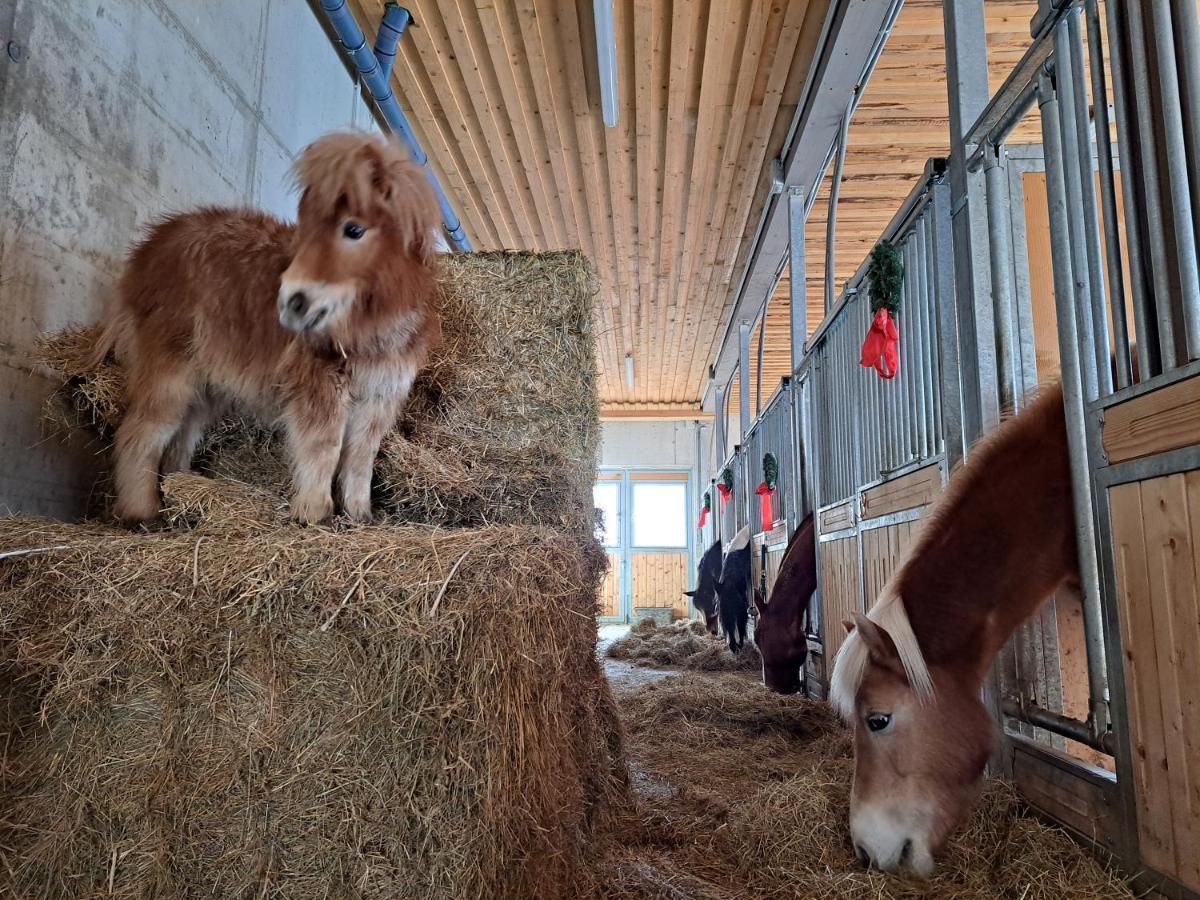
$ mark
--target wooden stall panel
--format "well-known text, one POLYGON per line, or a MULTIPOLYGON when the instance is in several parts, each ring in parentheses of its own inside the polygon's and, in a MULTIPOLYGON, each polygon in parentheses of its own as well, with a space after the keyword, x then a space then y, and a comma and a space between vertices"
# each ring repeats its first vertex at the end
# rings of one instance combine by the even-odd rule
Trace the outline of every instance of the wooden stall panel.
POLYGON ((845 529, 853 526, 855 521, 854 505, 851 499, 839 505, 828 509, 820 513, 820 532, 829 533, 845 529))
POLYGON ((862 531, 862 547, 865 596, 865 603, 868 609, 879 596, 890 578, 904 558, 910 543, 917 531, 920 523, 913 521, 862 531))
POLYGON ((631 568, 633 608, 644 607, 670 607, 674 610, 673 618, 683 618, 687 616, 687 598, 682 594, 689 586, 688 578, 689 558, 686 552, 675 553, 653 552, 634 552, 631 557, 631 568))
POLYGON ((822 574, 822 608, 824 628, 824 653, 828 672, 845 636, 842 621, 849 619, 852 611, 862 611, 860 592, 860 564, 856 537, 822 542, 819 549, 819 562, 822 574))
POLYGON ((1105 411, 1102 441, 1109 463, 1117 463, 1200 443, 1200 377, 1193 377, 1116 405, 1105 411))
POLYGON ((1145 862, 1200 892, 1200 691, 1200 599, 1196 585, 1200 576, 1200 472, 1189 472, 1111 488, 1110 499, 1126 682, 1141 851, 1145 862))
POLYGON ((607 552, 608 567, 601 586, 599 615, 606 617, 619 617, 621 613, 620 595, 621 591, 621 557, 619 553, 607 552))
POLYGON ((896 479, 881 484, 862 493, 861 504, 861 515, 863 521, 929 504, 941 490, 941 475, 939 465, 933 464, 922 468, 896 479))

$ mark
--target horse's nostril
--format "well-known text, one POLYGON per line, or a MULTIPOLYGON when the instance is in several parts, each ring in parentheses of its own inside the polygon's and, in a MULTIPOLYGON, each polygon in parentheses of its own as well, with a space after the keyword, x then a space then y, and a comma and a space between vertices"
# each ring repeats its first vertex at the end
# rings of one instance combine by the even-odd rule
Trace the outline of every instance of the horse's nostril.
POLYGON ((912 853, 912 840, 907 840, 903 846, 900 858, 900 864, 903 865, 910 862, 912 853))
POLYGON ((856 843, 854 846, 855 853, 860 863, 864 865, 870 865, 870 857, 862 847, 862 846, 856 843))
POLYGON ((289 298, 287 302, 288 309, 295 313, 299 313, 303 312, 307 305, 307 297, 303 291, 295 291, 289 298))

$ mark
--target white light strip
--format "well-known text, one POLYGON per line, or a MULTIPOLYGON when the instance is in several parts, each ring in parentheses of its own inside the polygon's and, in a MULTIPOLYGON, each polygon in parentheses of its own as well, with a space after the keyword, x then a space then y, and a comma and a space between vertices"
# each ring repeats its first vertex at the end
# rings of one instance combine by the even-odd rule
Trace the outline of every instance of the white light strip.
POLYGON ((593 0, 596 37, 599 81, 603 118, 606 127, 611 128, 617 125, 619 116, 617 101, 617 67, 614 23, 613 0, 593 0))
POLYGON ((633 359, 631 354, 627 354, 625 357, 625 370, 627 387, 632 390, 634 386, 634 374, 633 359))

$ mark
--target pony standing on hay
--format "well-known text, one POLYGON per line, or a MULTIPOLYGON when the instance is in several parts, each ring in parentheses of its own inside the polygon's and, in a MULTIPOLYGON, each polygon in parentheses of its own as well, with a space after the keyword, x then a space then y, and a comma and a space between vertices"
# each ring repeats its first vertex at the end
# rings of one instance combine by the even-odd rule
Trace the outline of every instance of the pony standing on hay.
POLYGON ((997 736, 995 723, 981 699, 985 675, 1008 638, 1057 588, 1079 579, 1062 390, 1057 386, 1046 391, 976 447, 929 514, 908 555, 866 617, 855 612, 831 678, 831 702, 854 729, 855 767, 850 806, 850 830, 860 860, 888 872, 907 867, 924 876, 933 873, 935 855, 974 807, 997 736))
POLYGON ((294 226, 257 211, 207 208, 166 219, 133 251, 97 352, 100 359, 113 348, 128 374, 127 410, 115 438, 116 516, 130 524, 154 520, 160 513, 159 473, 189 469, 193 453, 206 428, 233 405, 283 426, 292 462, 292 517, 303 523, 319 522, 334 514, 333 484, 342 512, 356 521, 369 519, 371 477, 380 442, 398 415, 441 327, 433 307, 435 234, 440 218, 435 196, 421 170, 387 139, 359 133, 330 134, 311 145, 296 162, 295 177, 301 192, 298 221, 294 226))

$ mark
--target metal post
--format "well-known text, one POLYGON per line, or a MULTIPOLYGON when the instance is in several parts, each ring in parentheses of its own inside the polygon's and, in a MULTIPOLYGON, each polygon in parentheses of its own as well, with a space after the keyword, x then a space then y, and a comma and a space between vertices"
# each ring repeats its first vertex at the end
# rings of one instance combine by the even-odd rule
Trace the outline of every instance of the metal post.
MULTIPOLYGON (((717 385, 714 392, 715 398, 715 454, 714 465, 718 468, 717 475, 719 479, 720 473, 719 468, 723 465, 726 457, 727 447, 725 398, 725 390, 724 386, 717 385)), ((716 515, 720 515, 719 504, 716 515)))
POLYGON ((1015 320, 1010 211, 1003 146, 986 147, 985 174, 989 227, 990 269, 994 307, 993 311, 996 352, 998 396, 1001 409, 1012 409, 1015 401, 1017 378, 1014 366, 1015 320))
MULTIPOLYGON (((1123 270, 1121 263, 1121 247, 1115 189, 1114 161, 1112 144, 1103 49, 1103 37, 1099 17, 1098 0, 1086 0, 1086 14, 1092 95, 1096 99, 1093 105, 1098 158, 1109 291, 1109 306, 1113 326, 1116 366, 1116 387, 1121 388, 1128 387, 1132 380, 1123 270)), ((1194 1, 1190 9, 1195 10, 1194 1)))
POLYGON ((1200 13, 1194 0, 1171 0, 1172 17, 1179 38, 1180 84, 1184 109, 1184 124, 1187 140, 1189 180, 1194 231, 1200 241, 1200 13))
POLYGON ((1154 54, 1158 63, 1158 85, 1163 120, 1153 136, 1165 146, 1167 187, 1177 252, 1177 261, 1186 345, 1186 359, 1200 358, 1200 274, 1196 252, 1196 238, 1192 214, 1190 184, 1173 24, 1168 3, 1159 0, 1151 3, 1154 41, 1154 54))
POLYGON ((914 456, 911 425, 913 408, 912 373, 910 336, 908 332, 914 300, 914 243, 907 235, 901 244, 904 263, 903 298, 898 327, 900 333, 901 359, 900 371, 894 381, 899 383, 899 442, 900 454, 899 465, 903 466, 910 462, 914 456))
POLYGON ((922 389, 923 405, 925 413, 922 426, 926 456, 934 456, 938 451, 934 421, 934 395, 937 390, 936 370, 933 351, 932 314, 930 293, 929 224, 931 206, 927 206, 918 222, 918 270, 921 316, 921 352, 924 370, 922 389))
POLYGON ((1065 24, 1069 56, 1061 59, 1060 65, 1069 65, 1072 94, 1070 98, 1075 126, 1081 189, 1082 218, 1078 222, 1086 253, 1089 287, 1091 338, 1093 342, 1097 390, 1104 395, 1112 393, 1112 381, 1101 241, 1092 156, 1088 114, 1088 101, 1080 22, 1081 10, 1077 7, 1068 14, 1065 24))
MULTIPOLYGON (((1150 274, 1153 285, 1152 297, 1156 315, 1161 366, 1164 371, 1176 368, 1176 356, 1174 326, 1171 300, 1172 288, 1168 274, 1167 243, 1162 207, 1157 150, 1158 132, 1153 114, 1153 90, 1150 79, 1143 19, 1140 1, 1111 5, 1120 7, 1126 12, 1133 87, 1132 101, 1136 111, 1140 166, 1144 186, 1140 194, 1144 204, 1143 210, 1135 211, 1135 218, 1128 220, 1131 226, 1144 219, 1147 227, 1150 256, 1150 274)), ((1149 373, 1142 373, 1144 379, 1149 373)))
POLYGON ((963 342, 959 335, 955 304, 955 266, 953 230, 950 208, 951 199, 949 185, 936 185, 933 194, 933 219, 931 231, 931 258, 933 265, 931 284, 937 333, 940 419, 947 471, 951 471, 963 457, 965 452, 962 413, 963 388, 960 376, 960 348, 963 342))
POLYGON ((961 384, 962 426, 967 446, 999 419, 997 397, 990 379, 995 371, 986 216, 982 173, 969 173, 966 164, 972 150, 963 143, 968 130, 986 107, 989 97, 986 28, 983 0, 957 0, 943 4, 945 33, 950 132, 949 172, 954 250, 944 258, 955 262, 954 288, 957 306, 957 331, 958 352, 963 364, 957 369, 961 384))
POLYGON ((851 108, 847 108, 840 123, 835 164, 832 176, 827 219, 824 292, 824 306, 827 313, 833 307, 835 300, 835 256, 837 209, 847 146, 848 129, 851 115, 851 108))
POLYGON ((1140 225, 1143 207, 1140 197, 1142 192, 1137 161, 1139 154, 1133 126, 1136 118, 1124 55, 1127 42, 1121 19, 1121 4, 1106 2, 1106 16, 1110 41, 1109 68, 1111 75, 1116 122, 1122 167, 1122 193, 1126 224, 1126 237, 1137 344, 1137 355, 1141 379, 1149 378, 1160 371, 1160 361, 1156 322, 1151 309, 1140 225))
POLYGON ((765 332, 767 321, 767 316, 770 300, 769 294, 764 305, 760 320, 755 381, 756 381, 755 398, 755 418, 761 417, 763 395, 762 386, 763 357, 765 341, 765 332))
MULTIPOLYGON (((1087 148, 1079 145, 1074 100, 1074 83, 1069 63, 1070 55, 1068 25, 1063 20, 1057 28, 1054 37, 1056 46, 1054 68, 1059 135, 1068 214, 1067 218, 1074 302, 1076 310, 1075 320, 1080 344, 1089 350, 1080 358, 1084 402, 1097 399, 1098 393, 1096 364, 1090 348, 1096 347, 1092 328, 1091 303, 1092 287, 1086 237, 1082 234, 1086 215, 1080 153, 1090 154, 1087 148)), ((1091 178, 1089 164, 1087 181, 1091 178)), ((1047 158, 1047 170, 1052 165, 1047 158)))
POLYGON ((741 322, 739 332, 739 443, 744 444, 748 435, 751 425, 750 404, 750 345, 751 325, 746 322, 741 322))
POLYGON ((795 375, 804 357, 804 345, 808 335, 807 306, 805 227, 805 198, 800 188, 788 188, 789 237, 789 288, 791 339, 791 372, 795 375))
POLYGON ((1077 541, 1088 669, 1090 722, 1094 735, 1102 735, 1107 729, 1107 665, 1104 640, 1103 613, 1099 591, 1099 570, 1092 501, 1081 367, 1080 336, 1076 327, 1075 313, 1083 311, 1073 300, 1069 217, 1066 180, 1062 175, 1075 169, 1070 160, 1065 158, 1057 106, 1058 100, 1048 77, 1044 72, 1039 76, 1038 94, 1046 159, 1047 192, 1055 290, 1055 301, 1077 541))

